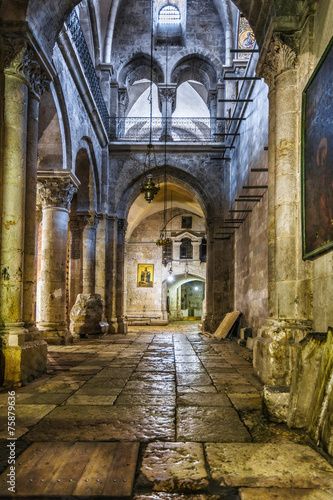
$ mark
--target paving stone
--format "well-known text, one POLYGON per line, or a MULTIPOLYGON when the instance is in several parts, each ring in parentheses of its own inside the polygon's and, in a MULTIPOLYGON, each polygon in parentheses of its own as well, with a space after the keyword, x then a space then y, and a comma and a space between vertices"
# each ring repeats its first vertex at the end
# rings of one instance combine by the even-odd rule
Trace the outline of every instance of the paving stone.
POLYGON ((65 404, 68 405, 85 405, 83 406, 92 405, 112 405, 116 399, 118 395, 84 395, 74 394, 68 398, 65 404))
MULTIPOLYGON (((140 495, 136 495, 132 498, 135 500, 221 500, 222 496, 218 495, 201 494, 187 495, 183 495, 178 493, 174 494, 162 493, 150 493, 152 494, 140 495)), ((231 500, 235 497, 228 497, 228 500, 231 500)))
POLYGON ((261 398, 259 394, 255 394, 245 393, 241 394, 227 393, 227 394, 236 410, 244 411, 261 410, 262 406, 262 402, 261 398))
POLYGON ((293 488, 289 489, 281 488, 270 488, 272 489, 264 488, 240 488, 240 496, 241 500, 311 500, 332 500, 333 496, 333 490, 329 491, 320 490, 316 489, 297 489, 293 488))
MULTIPOLYGON (((17 403, 15 406, 15 437, 19 438, 25 434, 29 429, 31 427, 38 423, 44 417, 57 407, 53 405, 42 405, 26 404, 22 405, 17 403)), ((8 407, 6 406, 1 408, 0 409, 0 439, 6 439, 9 437, 8 432, 8 407)))
POLYGON ((198 393, 189 393, 178 396, 177 401, 177 406, 231 406, 230 401, 226 395, 217 393, 210 393, 206 394, 198 393))
POLYGON ((251 441, 251 436, 240 420, 238 414, 233 408, 221 407, 181 407, 177 409, 177 439, 186 441, 215 442, 217 443, 221 442, 228 443, 232 442, 239 443, 251 441))
POLYGON ((113 388, 115 389, 120 388, 120 389, 124 388, 128 381, 128 379, 120 379, 112 378, 107 380, 101 379, 97 379, 93 378, 85 384, 85 387, 89 387, 94 388, 92 387, 100 388, 102 387, 107 389, 108 388, 113 388))
POLYGON ((174 372, 175 370, 175 365, 172 361, 168 361, 160 360, 162 361, 146 362, 140 362, 136 369, 138 371, 154 371, 161 372, 159 371, 168 372, 174 372))
POLYGON ((81 388, 77 391, 74 393, 77 395, 110 395, 110 396, 114 395, 118 395, 122 392, 123 388, 121 387, 116 388, 114 387, 105 387, 92 385, 88 385, 86 384, 81 388))
POLYGON ((23 438, 29 441, 101 441, 108 440, 131 441, 147 441, 155 439, 164 440, 174 440, 175 436, 174 411, 173 407, 165 407, 155 406, 150 408, 133 406, 129 412, 129 407, 115 406, 76 406, 64 405, 55 409, 29 432, 23 438))
POLYGON ((152 485, 153 490, 169 492, 176 491, 182 492, 191 490, 193 491, 202 489, 208 486, 209 481, 205 467, 205 463, 202 444, 196 443, 183 443, 168 442, 164 443, 150 443, 144 453, 140 472, 142 481, 152 485))
POLYGON ((201 363, 197 362, 198 363, 192 363, 194 362, 188 363, 176 362, 176 369, 177 373, 207 373, 205 369, 201 363))
POLYGON ((177 379, 177 385, 192 385, 201 386, 210 385, 212 382, 211 378, 206 374, 208 373, 183 373, 177 372, 176 381, 177 379))
POLYGON ((213 385, 195 386, 194 385, 190 386, 185 386, 181 385, 183 386, 178 386, 177 391, 179 395, 191 393, 217 393, 217 389, 213 385))
POLYGON ((120 405, 132 407, 133 405, 138 406, 172 406, 174 407, 176 403, 176 397, 171 395, 139 394, 141 395, 131 394, 127 394, 121 393, 115 401, 115 405, 120 405))
POLYGON ((175 384, 172 382, 168 382, 160 381, 162 382, 142 381, 129 381, 126 385, 124 389, 123 394, 127 393, 140 394, 175 394, 175 384))
POLYGON ((139 372, 135 371, 132 375, 130 379, 131 381, 133 380, 146 381, 161 381, 170 382, 170 381, 174 382, 175 380, 175 375, 174 373, 152 372, 153 373, 145 372, 139 372))
POLYGON ((234 393, 258 393, 257 389, 253 386, 250 384, 242 383, 244 384, 235 384, 228 382, 224 384, 219 383, 219 384, 215 383, 218 392, 226 392, 231 394, 234 393))
MULTIPOLYGON (((25 392, 26 393, 18 392, 22 390, 17 388, 16 393, 16 404, 29 404, 34 405, 32 404, 41 405, 41 404, 48 405, 57 405, 61 403, 68 398, 69 394, 62 394, 42 393, 35 391, 29 393, 25 392)), ((7 405, 8 399, 8 392, 0 395, 0 405, 7 405)))
POLYGON ((72 381, 64 382, 59 381, 59 382, 54 381, 54 382, 51 380, 46 383, 37 387, 34 389, 38 392, 43 393, 51 392, 49 393, 62 393, 66 394, 72 393, 72 392, 77 390, 85 384, 85 381, 76 382, 72 381))
POLYGON ((309 447, 293 443, 289 444, 265 444, 253 443, 249 444, 237 443, 237 446, 230 444, 209 444, 205 445, 207 459, 213 479, 223 486, 266 488, 272 487, 285 488, 333 488, 333 468, 324 458, 309 447))

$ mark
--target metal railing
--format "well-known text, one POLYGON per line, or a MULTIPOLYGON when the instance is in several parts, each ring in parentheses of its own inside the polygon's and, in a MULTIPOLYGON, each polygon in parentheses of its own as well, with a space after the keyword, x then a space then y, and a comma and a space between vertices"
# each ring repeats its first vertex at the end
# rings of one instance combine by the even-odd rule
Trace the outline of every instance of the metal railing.
POLYGON ((128 117, 122 118, 119 117, 115 118, 110 118, 110 141, 132 141, 139 142, 148 140, 150 135, 150 126, 152 134, 152 141, 156 142, 165 140, 165 134, 171 140, 181 142, 219 142, 221 139, 216 134, 217 128, 223 125, 217 123, 216 119, 203 117, 193 118, 167 118, 157 117, 153 118, 150 124, 150 117, 128 117))
POLYGON ((109 130, 109 123, 110 119, 106 104, 102 94, 99 82, 89 51, 78 17, 74 8, 66 21, 67 25, 71 34, 71 37, 76 48, 84 71, 85 76, 89 85, 97 107, 104 125, 107 131, 109 130))

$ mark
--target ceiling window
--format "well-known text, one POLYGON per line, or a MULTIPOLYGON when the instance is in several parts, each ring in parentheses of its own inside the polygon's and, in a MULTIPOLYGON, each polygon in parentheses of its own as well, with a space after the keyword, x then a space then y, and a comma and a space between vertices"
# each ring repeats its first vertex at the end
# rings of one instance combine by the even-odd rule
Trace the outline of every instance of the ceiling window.
POLYGON ((180 22, 180 12, 177 8, 177 7, 171 5, 167 5, 160 10, 158 22, 161 24, 179 24, 180 22))

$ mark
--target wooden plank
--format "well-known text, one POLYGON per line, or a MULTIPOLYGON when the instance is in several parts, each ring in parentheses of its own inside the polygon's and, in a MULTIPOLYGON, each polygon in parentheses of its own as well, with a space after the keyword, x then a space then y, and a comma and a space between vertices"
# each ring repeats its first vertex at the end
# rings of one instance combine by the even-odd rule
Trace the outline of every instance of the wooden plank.
POLYGON ((126 497, 131 498, 131 493, 133 488, 136 465, 139 449, 139 443, 116 443, 119 445, 115 454, 114 460, 103 492, 103 496, 116 497, 126 497))
MULTIPOLYGON (((131 498, 139 449, 139 443, 99 442, 93 442, 59 443, 49 442, 47 443, 34 443, 24 451, 17 461, 16 478, 16 492, 15 497, 22 498, 43 498, 51 496, 68 496, 80 498, 85 497, 131 498)), ((7 481, 8 468, 0 477, 0 497, 10 497, 7 481)))
POLYGON ((228 334, 241 313, 238 311, 234 311, 230 313, 227 313, 223 320, 217 329, 214 334, 214 338, 215 337, 219 339, 225 339, 228 334))
POLYGON ((75 489, 77 483, 80 479, 85 469, 87 464, 90 460, 96 443, 76 442, 66 446, 68 443, 63 443, 65 446, 60 448, 60 452, 52 468, 49 472, 43 470, 42 472, 48 477, 48 481, 44 482, 44 488, 40 488, 37 492, 41 495, 71 495, 75 489))

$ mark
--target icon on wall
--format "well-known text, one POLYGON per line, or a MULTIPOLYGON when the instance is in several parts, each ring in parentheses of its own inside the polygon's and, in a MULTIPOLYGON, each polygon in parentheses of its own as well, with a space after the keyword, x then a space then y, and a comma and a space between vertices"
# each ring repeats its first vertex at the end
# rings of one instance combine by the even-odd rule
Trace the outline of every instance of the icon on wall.
POLYGON ((138 264, 138 269, 137 286, 140 287, 153 287, 154 271, 154 265, 152 264, 138 264))
MULTIPOLYGON (((238 41, 237 48, 243 50, 247 49, 252 50, 255 44, 255 37, 253 32, 246 18, 240 15, 239 20, 238 41)), ((251 54, 242 52, 237 55, 237 59, 249 59, 251 54)))

